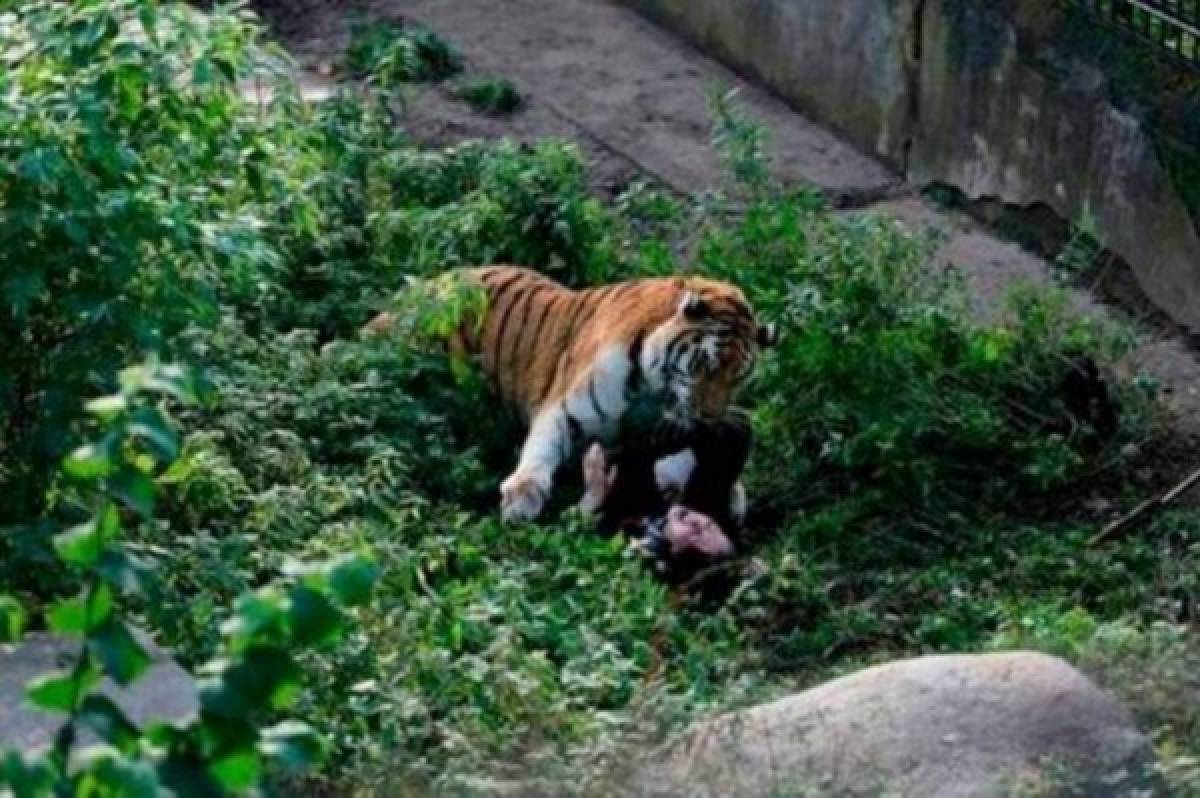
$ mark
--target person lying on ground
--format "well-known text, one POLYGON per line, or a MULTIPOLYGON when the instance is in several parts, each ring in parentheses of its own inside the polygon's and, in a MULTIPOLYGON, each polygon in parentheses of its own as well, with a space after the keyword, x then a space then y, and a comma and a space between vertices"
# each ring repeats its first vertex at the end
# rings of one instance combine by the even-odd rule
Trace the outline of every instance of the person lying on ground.
POLYGON ((751 442, 750 424, 744 415, 733 413, 716 422, 697 422, 666 437, 660 434, 629 442, 614 452, 612 466, 601 444, 593 444, 583 459, 584 494, 578 506, 584 514, 597 519, 602 532, 625 534, 654 564, 656 570, 670 583, 685 582, 702 570, 731 557, 736 551, 730 535, 740 530, 746 510, 746 496, 738 479, 748 458, 751 442))

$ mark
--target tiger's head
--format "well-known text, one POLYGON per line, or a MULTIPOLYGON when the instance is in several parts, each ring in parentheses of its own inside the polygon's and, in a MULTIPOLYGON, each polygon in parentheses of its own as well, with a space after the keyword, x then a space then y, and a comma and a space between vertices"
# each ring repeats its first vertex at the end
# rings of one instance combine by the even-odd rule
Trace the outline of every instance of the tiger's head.
POLYGON ((668 413, 675 421, 714 420, 725 414, 737 390, 752 373, 760 350, 774 345, 777 336, 773 325, 759 325, 743 292, 730 284, 693 278, 680 298, 672 316, 656 328, 647 339, 643 364, 651 386, 662 392, 668 402, 668 413))

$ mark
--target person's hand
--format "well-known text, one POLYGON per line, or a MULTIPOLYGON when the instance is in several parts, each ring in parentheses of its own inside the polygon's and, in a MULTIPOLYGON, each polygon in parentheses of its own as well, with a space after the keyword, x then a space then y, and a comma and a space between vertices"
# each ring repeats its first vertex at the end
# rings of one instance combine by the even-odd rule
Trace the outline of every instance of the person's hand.
POLYGON ((580 502, 580 509, 586 514, 593 514, 603 505, 609 494, 617 476, 617 466, 608 467, 603 447, 598 443, 593 443, 585 455, 583 461, 583 477, 585 492, 580 502))

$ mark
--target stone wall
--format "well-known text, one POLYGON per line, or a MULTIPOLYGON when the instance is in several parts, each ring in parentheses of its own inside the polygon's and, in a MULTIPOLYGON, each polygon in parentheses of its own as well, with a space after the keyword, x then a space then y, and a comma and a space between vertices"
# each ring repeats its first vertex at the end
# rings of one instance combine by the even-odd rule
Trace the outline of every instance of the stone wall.
POLYGON ((1069 221, 1091 212, 1107 245, 1130 264, 1144 292, 1176 321, 1200 331, 1200 233, 1137 119, 1110 104, 1104 74, 1054 47, 1062 9, 1043 0, 837 0, 625 0, 628 4, 757 80, 920 185, 939 183, 955 187, 974 200, 986 199, 1018 206, 1047 206, 1069 221))

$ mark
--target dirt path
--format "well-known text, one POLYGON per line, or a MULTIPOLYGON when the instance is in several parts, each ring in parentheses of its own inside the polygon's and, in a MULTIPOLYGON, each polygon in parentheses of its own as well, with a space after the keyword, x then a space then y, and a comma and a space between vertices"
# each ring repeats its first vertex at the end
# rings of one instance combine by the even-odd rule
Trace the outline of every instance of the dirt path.
MULTIPOLYGON (((412 97, 405 121, 416 136, 430 143, 447 144, 467 138, 508 136, 525 141, 553 135, 578 140, 592 163, 594 186, 615 192, 636 177, 648 176, 682 194, 698 193, 721 182, 721 172, 711 147, 707 94, 715 88, 741 87, 740 105, 770 130, 770 149, 778 176, 786 182, 806 182, 822 188, 838 206, 888 214, 914 230, 937 229, 944 240, 935 257, 940 265, 962 271, 981 316, 994 314, 1004 294, 1017 282, 1058 283, 1053 266, 992 234, 966 217, 926 202, 885 167, 701 53, 622 7, 605 0, 368 0, 355 4, 326 0, 275 0, 258 4, 303 66, 337 59, 348 41, 350 14, 420 21, 456 44, 467 57, 469 72, 511 79, 529 101, 526 110, 502 120, 481 116, 456 99, 448 87, 422 87, 412 97)), ((1180 436, 1200 436, 1200 364, 1183 340, 1168 333, 1146 333, 1136 352, 1121 367, 1130 373, 1147 373, 1161 381, 1180 436)), ((1072 305, 1081 313, 1102 318, 1122 315, 1083 289, 1072 289, 1072 305)))

